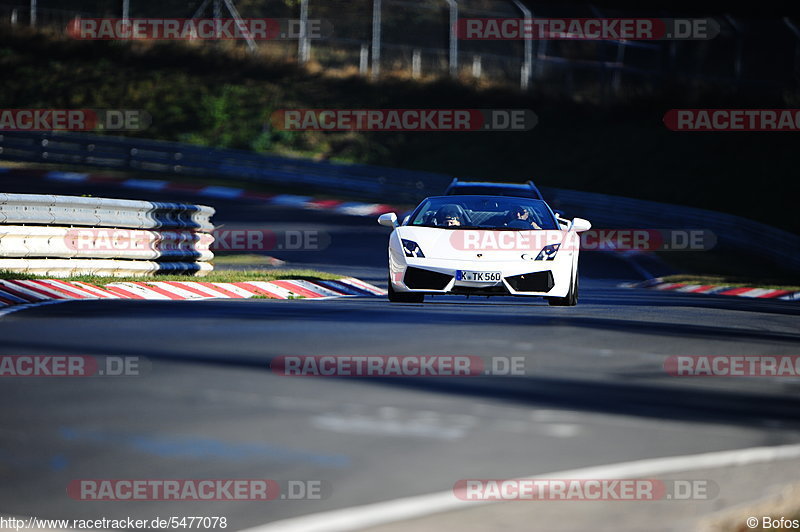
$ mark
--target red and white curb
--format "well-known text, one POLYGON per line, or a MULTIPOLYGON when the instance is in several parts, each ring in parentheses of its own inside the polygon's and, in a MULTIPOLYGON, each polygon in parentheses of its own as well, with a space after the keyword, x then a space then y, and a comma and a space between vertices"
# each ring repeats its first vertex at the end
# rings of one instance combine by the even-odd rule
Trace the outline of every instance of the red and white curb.
POLYGON ((40 280, 0 280, 0 313, 6 307, 70 300, 111 299, 170 300, 199 300, 220 298, 245 299, 258 296, 273 299, 304 299, 359 296, 384 296, 387 292, 375 286, 355 278, 348 277, 335 280, 295 280, 255 281, 224 283, 196 281, 146 281, 109 283, 101 287, 87 283, 54 279, 40 280))
POLYGON ((765 299, 774 299, 795 301, 800 299, 800 292, 796 291, 753 287, 736 287, 724 285, 706 285, 682 283, 672 283, 663 281, 661 278, 655 278, 647 281, 634 283, 624 283, 620 286, 626 288, 644 288, 662 291, 672 291, 686 293, 715 295, 732 296, 765 299))
POLYGON ((249 191, 242 188, 184 183, 153 179, 140 179, 136 178, 120 179, 96 174, 28 169, 18 170, 11 168, 0 168, 0 173, 20 173, 26 176, 43 178, 49 180, 72 183, 93 183, 147 191, 172 191, 206 197, 230 200, 251 200, 272 205, 330 211, 345 215, 360 216, 375 216, 389 212, 402 212, 409 209, 377 203, 348 202, 330 199, 321 199, 308 196, 281 194, 274 195, 249 191))

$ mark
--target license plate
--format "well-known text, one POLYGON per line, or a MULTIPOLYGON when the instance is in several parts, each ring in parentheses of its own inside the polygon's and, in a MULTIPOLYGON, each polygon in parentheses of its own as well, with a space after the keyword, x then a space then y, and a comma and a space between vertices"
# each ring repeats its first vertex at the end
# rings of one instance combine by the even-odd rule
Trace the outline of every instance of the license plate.
POLYGON ((501 282, 501 272, 484 272, 470 271, 456 270, 456 281, 479 282, 501 282))

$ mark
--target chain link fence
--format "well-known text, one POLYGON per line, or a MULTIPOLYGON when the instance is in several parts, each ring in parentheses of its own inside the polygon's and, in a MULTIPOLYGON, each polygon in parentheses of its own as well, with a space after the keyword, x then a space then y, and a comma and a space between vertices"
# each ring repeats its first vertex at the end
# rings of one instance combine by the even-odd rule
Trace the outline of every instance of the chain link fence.
MULTIPOLYGON (((711 83, 778 90, 797 89, 800 82, 800 23, 788 18, 748 20, 725 15, 714 17, 721 31, 714 39, 689 41, 589 40, 458 40, 453 22, 460 18, 600 18, 631 17, 631 13, 599 9, 592 6, 552 6, 509 0, 236 0, 235 9, 244 18, 322 19, 333 26, 333 35, 320 39, 257 41, 257 52, 308 64, 309 68, 345 75, 431 79, 453 76, 470 83, 568 91, 595 91, 608 96, 630 86, 654 86, 669 82, 705 84, 711 83)), ((63 32, 74 18, 122 17, 123 8, 134 18, 231 17, 226 0, 163 0, 156 2, 145 0, 33 0, 20 4, 0 4, 0 20, 6 28, 32 25, 63 32)), ((645 13, 651 17, 674 18, 676 14, 662 11, 645 13)))

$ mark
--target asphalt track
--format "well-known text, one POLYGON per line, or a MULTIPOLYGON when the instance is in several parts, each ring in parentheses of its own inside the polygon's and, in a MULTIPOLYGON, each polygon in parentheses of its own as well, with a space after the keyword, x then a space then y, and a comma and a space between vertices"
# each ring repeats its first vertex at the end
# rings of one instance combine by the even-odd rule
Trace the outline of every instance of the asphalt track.
MULTIPOLYGON (((302 301, 240 300, 191 302, 147 301, 78 301, 23 310, 0 318, 0 355, 63 354, 145 357, 145 371, 139 377, 47 378, 4 379, 0 391, 0 513, 56 518, 227 516, 231 530, 317 512, 450 489, 459 478, 501 478, 646 458, 800 442, 800 383, 795 379, 675 378, 664 373, 663 362, 670 355, 797 355, 800 337, 797 303, 623 289, 617 283, 641 278, 640 272, 616 254, 584 253, 581 260, 581 299, 578 308, 551 308, 541 300, 433 298, 423 304, 392 305, 379 298, 302 301), (252 502, 91 502, 69 499, 65 488, 71 480, 89 478, 266 478, 280 480, 322 480, 323 500, 252 502), (461 355, 525 357, 525 376, 508 377, 347 379, 283 377, 268 369, 272 357, 288 355, 461 355)), ((385 286, 385 230, 369 219, 211 199, 206 201, 219 209, 214 222, 239 227, 325 231, 331 244, 321 251, 271 252, 292 267, 309 266, 356 276, 385 286)), ((195 198, 99 186, 83 187, 4 176, 5 192, 90 193, 97 196, 200 201, 195 198)))

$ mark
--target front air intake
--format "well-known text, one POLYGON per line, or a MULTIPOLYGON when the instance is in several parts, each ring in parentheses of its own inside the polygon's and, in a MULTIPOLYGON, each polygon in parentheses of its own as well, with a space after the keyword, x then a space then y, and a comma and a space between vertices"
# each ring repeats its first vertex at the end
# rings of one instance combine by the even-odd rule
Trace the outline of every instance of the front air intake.
POLYGON ((412 267, 408 267, 405 272, 404 283, 411 289, 443 290, 453 278, 451 275, 444 274, 428 270, 412 267))
POLYGON ((509 285, 517 292, 549 292, 554 286, 554 281, 552 272, 548 270, 533 273, 529 273, 505 278, 509 285))

